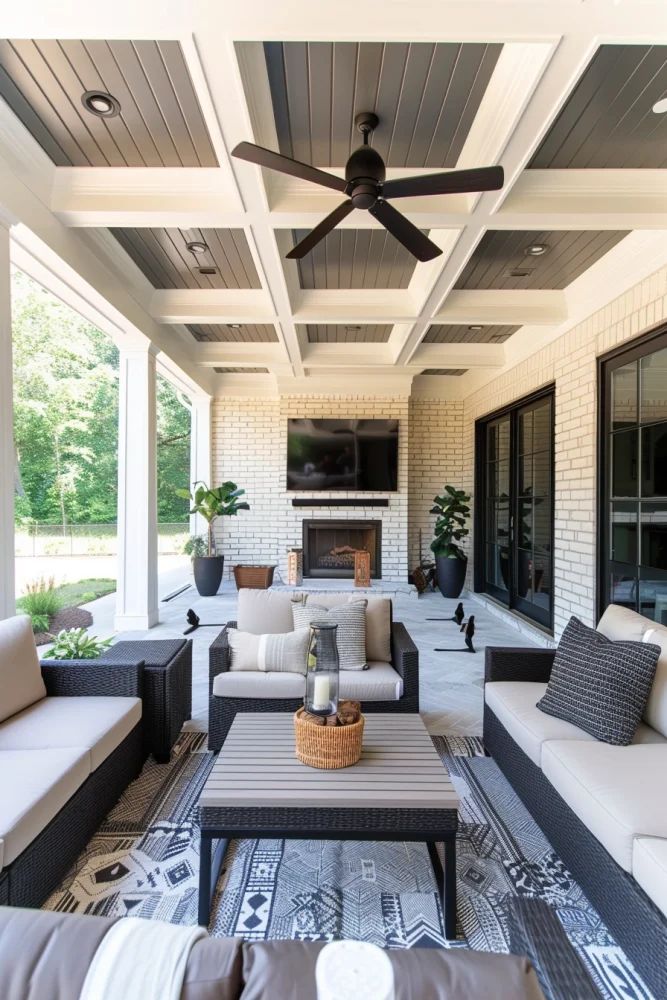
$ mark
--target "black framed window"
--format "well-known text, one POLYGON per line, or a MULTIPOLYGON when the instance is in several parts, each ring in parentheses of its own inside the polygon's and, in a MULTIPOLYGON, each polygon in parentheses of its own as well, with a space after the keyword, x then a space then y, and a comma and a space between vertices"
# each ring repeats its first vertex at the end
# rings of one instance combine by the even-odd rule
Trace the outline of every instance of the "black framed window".
POLYGON ((487 593, 506 606, 551 629, 553 617, 553 498, 554 413, 553 386, 477 422, 476 431, 476 466, 475 590, 487 593))
POLYGON ((610 602, 626 606, 652 619, 667 624, 667 333, 661 332, 601 360, 600 382, 601 388, 600 511, 600 613, 610 602))

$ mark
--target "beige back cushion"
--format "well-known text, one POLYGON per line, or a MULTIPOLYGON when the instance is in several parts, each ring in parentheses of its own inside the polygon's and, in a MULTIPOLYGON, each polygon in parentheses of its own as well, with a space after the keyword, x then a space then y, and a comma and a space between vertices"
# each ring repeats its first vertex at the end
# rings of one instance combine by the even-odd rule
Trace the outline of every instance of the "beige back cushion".
POLYGON ((667 738, 667 628, 629 609, 611 604, 605 611, 596 629, 612 641, 629 640, 649 642, 659 645, 662 651, 658 661, 656 672, 647 704, 643 714, 644 721, 667 738))
POLYGON ((294 628, 292 612, 292 605, 294 601, 302 603, 302 595, 295 595, 287 591, 241 588, 238 593, 237 625, 239 630, 258 635, 291 632, 294 628))
POLYGON ((368 661, 391 662, 391 637, 392 603, 390 598, 370 596, 366 593, 339 593, 313 592, 307 596, 306 603, 316 603, 320 606, 330 609, 343 604, 353 602, 362 598, 367 599, 366 618, 366 656, 368 661))
POLYGON ((42 677, 30 619, 27 614, 0 621, 0 723, 46 696, 46 689, 42 677))

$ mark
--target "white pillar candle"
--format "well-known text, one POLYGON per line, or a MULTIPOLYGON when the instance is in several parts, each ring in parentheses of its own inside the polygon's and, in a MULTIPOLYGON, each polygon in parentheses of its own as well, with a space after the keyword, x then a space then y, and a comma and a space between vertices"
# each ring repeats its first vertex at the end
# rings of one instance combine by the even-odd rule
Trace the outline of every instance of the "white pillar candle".
POLYGON ((321 951, 316 964, 317 1000, 395 1000, 393 967, 385 952, 374 944, 356 941, 340 941, 328 944, 321 951))
POLYGON ((321 711, 328 708, 330 703, 330 688, 329 677, 326 675, 316 675, 314 679, 313 699, 313 703, 312 707, 316 710, 321 711))

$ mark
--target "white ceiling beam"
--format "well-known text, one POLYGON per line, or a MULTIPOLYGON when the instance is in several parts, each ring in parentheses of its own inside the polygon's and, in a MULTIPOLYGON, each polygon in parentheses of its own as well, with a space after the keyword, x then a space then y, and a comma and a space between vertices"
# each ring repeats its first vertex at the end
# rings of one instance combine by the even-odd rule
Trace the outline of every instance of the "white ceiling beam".
POLYGON ((440 344, 422 343, 415 352, 409 365, 423 369, 438 368, 454 369, 459 368, 502 368, 505 362, 505 352, 502 344, 480 343, 452 343, 440 344))
POLYGON ((289 360, 283 344, 277 343, 243 342, 194 342, 191 351, 193 359, 198 365, 210 367, 262 366, 272 368, 278 366, 282 368, 289 367, 289 360))
POLYGON ((374 289, 338 290, 302 290, 294 291, 292 305, 294 318, 297 323, 388 323, 399 323, 415 318, 418 308, 408 290, 374 289))
POLYGON ((340 367, 377 367, 392 365, 393 359, 387 343, 314 343, 306 346, 303 352, 303 362, 305 368, 340 367))
POLYGON ((500 324, 519 325, 530 324, 548 325, 559 324, 567 319, 567 306, 564 291, 554 290, 455 290, 451 290, 441 309, 433 318, 432 323, 465 324, 500 324))
POLYGON ((157 322, 165 324, 198 323, 247 323, 256 324, 275 323, 276 318, 269 295, 263 290, 213 289, 160 289, 153 292, 150 304, 151 315, 157 322))

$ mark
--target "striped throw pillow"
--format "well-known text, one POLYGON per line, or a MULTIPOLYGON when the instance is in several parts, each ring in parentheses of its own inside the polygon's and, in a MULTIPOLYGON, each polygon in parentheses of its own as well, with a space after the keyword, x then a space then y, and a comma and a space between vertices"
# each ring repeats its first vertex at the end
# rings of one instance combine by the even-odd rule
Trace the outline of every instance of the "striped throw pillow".
POLYGON ((337 641, 340 669, 358 671, 367 669, 366 648, 366 600, 360 600, 352 603, 338 606, 329 610, 316 604, 293 605, 292 610, 295 629, 299 629, 318 621, 325 621, 338 624, 337 641))
POLYGON ((231 655, 230 670, 237 671, 288 672, 305 674, 308 646, 310 633, 307 626, 292 632, 260 635, 235 629, 227 629, 227 635, 231 655))

